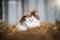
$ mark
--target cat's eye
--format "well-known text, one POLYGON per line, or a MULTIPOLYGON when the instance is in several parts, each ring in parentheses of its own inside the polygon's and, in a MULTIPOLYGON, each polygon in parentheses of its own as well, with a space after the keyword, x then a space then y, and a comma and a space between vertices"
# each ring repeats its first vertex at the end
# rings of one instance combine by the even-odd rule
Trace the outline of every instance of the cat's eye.
POLYGON ((32 22, 33 21, 32 17, 28 19, 31 21, 32 22))

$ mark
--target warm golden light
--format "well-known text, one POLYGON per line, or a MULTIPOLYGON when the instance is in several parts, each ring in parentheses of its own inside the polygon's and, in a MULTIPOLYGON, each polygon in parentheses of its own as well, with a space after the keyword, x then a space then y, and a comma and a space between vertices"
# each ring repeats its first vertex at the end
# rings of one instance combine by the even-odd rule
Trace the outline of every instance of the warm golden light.
POLYGON ((56 0, 56 3, 59 7, 60 5, 60 0, 56 0))

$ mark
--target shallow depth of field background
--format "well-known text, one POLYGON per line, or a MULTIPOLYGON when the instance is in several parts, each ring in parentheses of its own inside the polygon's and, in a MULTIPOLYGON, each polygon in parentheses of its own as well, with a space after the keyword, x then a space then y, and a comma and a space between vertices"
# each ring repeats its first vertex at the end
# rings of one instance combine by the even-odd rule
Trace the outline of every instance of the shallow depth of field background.
POLYGON ((35 10, 37 10, 40 17, 41 22, 46 22, 54 24, 56 24, 56 21, 58 21, 59 23, 60 19, 60 0, 0 0, 0 21, 4 21, 4 22, 12 24, 16 24, 20 19, 21 17, 27 14, 28 10, 30 11, 35 10))

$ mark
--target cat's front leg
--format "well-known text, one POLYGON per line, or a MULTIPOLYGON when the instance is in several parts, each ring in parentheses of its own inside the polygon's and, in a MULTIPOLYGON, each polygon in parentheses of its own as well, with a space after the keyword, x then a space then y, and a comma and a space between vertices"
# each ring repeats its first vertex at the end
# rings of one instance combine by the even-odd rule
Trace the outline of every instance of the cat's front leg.
POLYGON ((21 24, 19 22, 16 26, 17 30, 23 31, 28 29, 27 28, 27 27, 23 25, 19 25, 21 24))

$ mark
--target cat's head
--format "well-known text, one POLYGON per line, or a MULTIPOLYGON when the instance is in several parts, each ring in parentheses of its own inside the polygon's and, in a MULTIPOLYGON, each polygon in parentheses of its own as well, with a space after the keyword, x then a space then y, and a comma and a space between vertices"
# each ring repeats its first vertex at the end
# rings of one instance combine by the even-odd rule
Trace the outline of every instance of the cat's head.
POLYGON ((37 19, 39 20, 40 19, 38 13, 38 11, 30 11, 32 12, 29 11, 27 15, 27 17, 29 17, 33 16, 37 19))
POLYGON ((40 26, 40 22, 39 18, 38 13, 37 11, 33 11, 28 13, 26 18, 25 19, 26 26, 31 27, 29 28, 40 26))

